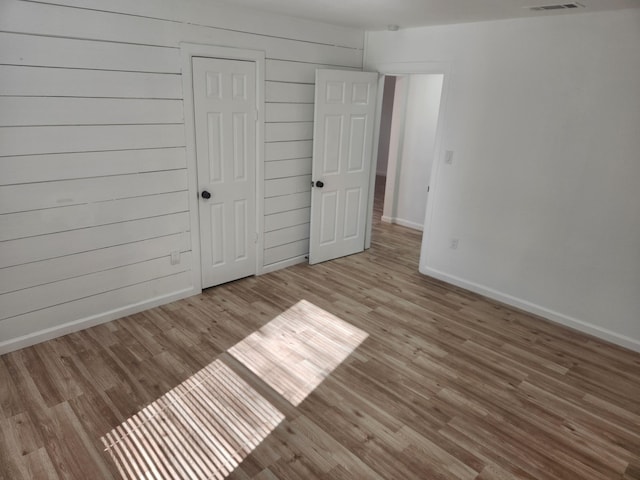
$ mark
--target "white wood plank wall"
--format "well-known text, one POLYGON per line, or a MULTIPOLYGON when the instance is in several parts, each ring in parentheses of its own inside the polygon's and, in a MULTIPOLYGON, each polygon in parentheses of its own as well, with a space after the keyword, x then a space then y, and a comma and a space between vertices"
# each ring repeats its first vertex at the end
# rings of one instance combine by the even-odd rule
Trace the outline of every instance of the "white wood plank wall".
POLYGON ((314 76, 317 67, 362 69, 362 31, 226 7, 213 6, 205 0, 0 0, 0 353, 11 350, 183 296, 194 293, 193 265, 200 261, 192 254, 179 43, 186 42, 261 50, 266 52, 265 199, 264 262, 268 270, 302 261, 308 252, 314 76), (169 254, 181 251, 180 262, 172 266, 169 254))

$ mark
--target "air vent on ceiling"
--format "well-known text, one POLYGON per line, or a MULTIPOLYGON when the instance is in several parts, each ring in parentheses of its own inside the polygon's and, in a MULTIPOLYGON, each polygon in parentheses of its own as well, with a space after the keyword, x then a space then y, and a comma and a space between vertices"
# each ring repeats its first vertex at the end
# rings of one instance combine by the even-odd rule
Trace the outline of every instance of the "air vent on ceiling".
POLYGON ((558 10, 569 9, 580 8, 584 8, 584 5, 580 4, 576 2, 571 3, 557 4, 550 5, 536 6, 526 7, 533 11, 539 11, 558 10))

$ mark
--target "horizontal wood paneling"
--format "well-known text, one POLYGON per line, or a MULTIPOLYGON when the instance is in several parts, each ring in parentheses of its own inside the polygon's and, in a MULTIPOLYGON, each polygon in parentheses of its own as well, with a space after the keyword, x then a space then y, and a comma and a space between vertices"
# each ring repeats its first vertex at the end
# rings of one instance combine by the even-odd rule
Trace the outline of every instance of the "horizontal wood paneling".
POLYGON ((0 31, 17 31, 39 35, 59 36, 157 46, 175 47, 181 42, 203 43, 215 45, 232 45, 237 48, 255 48, 258 40, 269 58, 298 61, 326 63, 338 66, 346 66, 361 65, 363 55, 359 49, 339 47, 329 44, 318 44, 313 48, 299 41, 271 36, 263 36, 231 30, 224 24, 223 29, 204 26, 200 24, 174 23, 168 28, 167 22, 161 22, 154 18, 145 18, 74 8, 61 8, 57 6, 26 2, 9 2, 0 19, 0 31))
POLYGON ((267 80, 277 82, 290 82, 315 85, 315 73, 317 69, 333 69, 358 71, 362 68, 357 66, 352 67, 344 66, 338 66, 327 64, 321 64, 297 62, 277 60, 267 60, 266 67, 267 80))
POLYGON ((180 73, 180 54, 178 48, 172 48, 124 44, 95 41, 0 33, 0 64, 9 65, 59 67, 142 72, 169 73, 180 73))
POLYGON ((187 191, 171 193, 165 193, 115 200, 102 201, 94 204, 90 203, 65 207, 51 208, 11 214, 0 215, 0 241, 10 240, 85 228, 115 223, 188 211, 187 191))
POLYGON ((90 322, 97 312, 103 315, 108 315, 114 311, 114 305, 123 308, 142 304, 192 288, 191 272, 184 271, 176 274, 143 282, 129 286, 125 286, 99 294, 9 318, 0 322, 0 348, 7 350, 8 339, 17 339, 23 336, 30 336, 37 332, 59 329, 63 331, 72 326, 80 319, 90 322))
POLYGON ((0 242, 0 268, 85 252, 113 246, 171 234, 189 231, 190 227, 188 213, 184 212, 148 218, 144 218, 101 226, 32 237, 17 240, 0 242))
POLYGON ((314 84, 315 82, 316 68, 330 68, 326 65, 322 66, 311 63, 292 62, 279 60, 268 60, 266 65, 267 81, 280 82, 288 82, 314 84))
POLYGON ((312 155, 313 142, 310 140, 306 141, 279 142, 269 143, 265 144, 265 160, 268 161, 311 157, 312 155))
POLYGON ((265 233, 279 229, 285 228, 310 222, 310 208, 302 208, 300 209, 287 211, 280 213, 265 216, 265 233))
POLYGON ((280 103, 272 103, 266 105, 266 122, 312 122, 313 120, 314 104, 280 103))
POLYGON ((64 0, 40 0, 45 3, 76 6, 101 11, 125 13, 137 16, 170 20, 181 23, 212 26, 231 30, 249 32, 281 38, 288 38, 308 42, 337 45, 361 50, 364 45, 364 36, 362 30, 339 26, 261 12, 253 15, 250 10, 219 6, 205 0, 181 0, 178 7, 175 0, 138 0, 134 2, 127 0, 64 0))
POLYGON ((14 291, 67 279, 166 256, 167 252, 175 251, 185 252, 191 249, 190 233, 178 233, 172 235, 164 236, 87 252, 80 253, 6 268, 0 270, 0 294, 14 291))
POLYGON ((90 70, 63 68, 29 67, 2 65, 0 69, 0 95, 11 96, 49 96, 110 98, 146 98, 169 99, 182 99, 181 76, 176 74, 162 74, 114 71, 90 70))
POLYGON ((266 102, 279 103, 314 103, 315 87, 314 85, 285 82, 266 81, 266 102))
POLYGON ((143 173, 128 175, 121 175, 88 179, 68 180, 56 182, 45 182, 36 184, 14 185, 0 187, 0 214, 4 213, 19 212, 61 206, 101 202, 115 199, 137 197, 175 191, 187 190, 187 177, 185 169, 173 171, 143 173))
POLYGON ((182 101, 178 100, 89 98, 42 97, 0 97, 0 127, 9 126, 68 125, 151 124, 176 124, 184 122, 182 101))
POLYGON ((277 213, 309 207, 311 204, 311 190, 289 195, 284 195, 268 198, 265 199, 265 215, 269 215, 277 213))
POLYGON ((265 178, 266 180, 281 178, 304 175, 310 175, 312 167, 311 158, 307 158, 303 159, 282 160, 267 162, 265 165, 265 178))
POLYGON ((298 176, 268 180, 265 181, 265 198, 276 196, 292 194, 309 191, 311 188, 310 184, 311 182, 311 175, 305 175, 301 176, 298 176))
POLYGON ((316 68, 362 68, 363 32, 229 7, 215 7, 205 0, 74 0, 36 1, 0 0, 0 273, 7 275, 0 283, 0 306, 9 308, 12 317, 0 322, 0 333, 12 336, 29 335, 39 330, 92 318, 174 292, 188 291, 191 279, 190 243, 179 246, 190 265, 182 273, 151 262, 168 257, 178 239, 190 239, 185 132, 182 89, 180 43, 187 42, 265 51, 266 59, 265 152, 265 231, 269 262, 299 257, 309 216, 314 85, 316 68), (116 274, 111 285, 100 280, 117 268, 142 282, 132 286, 116 274), (76 287, 89 296, 80 300, 65 295, 76 287), (40 297, 34 305, 26 303, 27 294, 40 297))
POLYGON ((3 319, 94 295, 181 272, 191 270, 191 253, 187 252, 182 255, 180 264, 171 265, 169 256, 128 265, 43 285, 5 294, 0 296, 0 320, 3 319))
POLYGON ((265 235, 265 249, 267 249, 295 242, 301 240, 308 239, 310 235, 310 224, 307 223, 277 230, 269 232, 265 235))
POLYGON ((309 239, 305 239, 299 241, 279 246, 265 250, 264 257, 265 265, 269 265, 275 263, 292 258, 304 255, 309 252, 309 239))
POLYGON ((80 126, 0 127, 0 156, 8 156, 59 153, 159 148, 185 147, 184 127, 181 123, 176 125, 138 125, 80 126))
POLYGON ((0 168, 2 172, 0 179, 0 185, 7 185, 34 182, 96 177, 179 169, 186 169, 186 156, 184 148, 168 148, 164 149, 129 150, 119 151, 70 153, 0 158, 0 168))
POLYGON ((338 68, 334 65, 296 62, 277 60, 267 60, 266 65, 266 79, 270 81, 289 82, 298 83, 315 84, 315 75, 316 69, 333 69, 356 70, 360 70, 360 67, 351 68, 344 66, 338 68))
POLYGON ((313 122, 291 122, 287 123, 268 123, 265 127, 265 138, 266 142, 294 141, 303 140, 312 140, 313 136, 313 122))

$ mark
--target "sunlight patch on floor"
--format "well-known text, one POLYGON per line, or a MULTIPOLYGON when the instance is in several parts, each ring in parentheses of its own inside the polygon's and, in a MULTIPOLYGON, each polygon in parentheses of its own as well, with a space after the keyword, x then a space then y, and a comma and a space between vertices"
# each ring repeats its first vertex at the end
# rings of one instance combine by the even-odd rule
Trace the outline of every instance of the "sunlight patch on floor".
MULTIPOLYGON (((286 417, 220 360, 216 360, 159 398, 104 436, 102 441, 124 479, 225 479, 286 417)), ((341 363, 367 338, 368 334, 303 299, 227 351, 293 405, 298 405, 341 363)))
POLYGON ((297 406, 340 364, 368 337, 367 333, 361 330, 305 300, 302 300, 227 351, 231 354, 293 405, 297 406))
POLYGON ((106 435, 102 440, 118 467, 123 478, 136 479, 156 478, 161 479, 223 479, 285 419, 284 415, 268 402, 221 361, 216 360, 145 408, 106 435))

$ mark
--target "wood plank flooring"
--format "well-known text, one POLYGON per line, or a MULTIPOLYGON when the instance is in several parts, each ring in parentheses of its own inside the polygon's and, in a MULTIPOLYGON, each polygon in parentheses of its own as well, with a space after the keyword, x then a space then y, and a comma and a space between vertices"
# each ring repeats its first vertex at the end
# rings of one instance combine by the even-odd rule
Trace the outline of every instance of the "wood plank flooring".
POLYGON ((375 222, 372 248, 364 253, 313 266, 304 265, 223 285, 191 298, 53 340, 0 357, 0 479, 68 478, 75 479, 130 478, 328 479, 640 479, 640 354, 634 353, 418 274, 417 269, 420 233, 402 227, 375 222), (312 314, 323 317, 324 327, 308 330, 294 313, 307 301, 312 314), (305 368, 314 370, 312 389, 290 402, 284 393, 297 390, 296 382, 305 382, 305 368), (363 335, 343 345, 342 321, 363 335), (278 335, 261 344, 260 335, 278 335))

